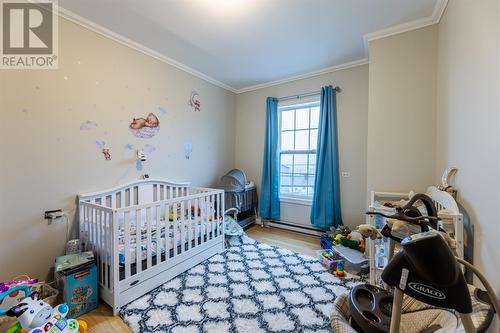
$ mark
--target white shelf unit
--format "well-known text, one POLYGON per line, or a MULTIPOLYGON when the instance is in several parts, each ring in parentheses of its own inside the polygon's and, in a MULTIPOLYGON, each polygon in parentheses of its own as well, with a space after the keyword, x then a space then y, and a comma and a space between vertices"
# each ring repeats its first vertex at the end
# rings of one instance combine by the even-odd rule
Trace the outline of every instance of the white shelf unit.
MULTIPOLYGON (((437 208, 438 216, 442 218, 440 222, 441 225, 455 242, 455 247, 456 255, 460 258, 464 259, 464 237, 463 216, 459 211, 457 203, 449 193, 440 190, 436 187, 432 186, 427 189, 426 193, 433 201, 437 208)), ((372 240, 368 239, 368 251, 370 267, 370 284, 384 286, 380 276, 385 266, 392 257, 397 246, 395 240, 383 238, 380 240, 372 240)), ((370 204, 367 211, 376 212, 381 212, 389 215, 395 212, 395 209, 382 206, 384 202, 394 202, 402 200, 408 200, 414 195, 413 191, 405 192, 386 192, 370 191, 370 204)), ((380 230, 385 224, 385 217, 377 215, 367 215, 367 223, 376 227, 380 230)))

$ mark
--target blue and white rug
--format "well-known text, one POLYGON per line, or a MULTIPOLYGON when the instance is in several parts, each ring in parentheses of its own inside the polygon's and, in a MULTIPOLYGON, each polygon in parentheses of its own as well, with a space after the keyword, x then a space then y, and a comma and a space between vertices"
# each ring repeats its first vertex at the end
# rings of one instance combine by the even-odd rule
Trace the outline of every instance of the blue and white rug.
POLYGON ((351 276, 341 280, 326 271, 317 259, 279 248, 260 243, 246 236, 228 239, 229 247, 224 253, 214 256, 122 308, 120 314, 134 332, 213 333, 235 332, 242 333, 287 332, 332 332, 329 319, 336 294, 346 293, 355 285, 361 281, 351 276))

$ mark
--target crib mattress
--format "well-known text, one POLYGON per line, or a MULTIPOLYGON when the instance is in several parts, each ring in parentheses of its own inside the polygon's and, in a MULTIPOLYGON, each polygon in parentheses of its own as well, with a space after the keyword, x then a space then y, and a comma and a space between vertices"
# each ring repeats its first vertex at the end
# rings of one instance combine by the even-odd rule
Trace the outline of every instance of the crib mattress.
MULTIPOLYGON (((217 230, 216 222, 207 221, 206 225, 202 225, 201 221, 193 223, 186 223, 183 231, 181 223, 177 224, 177 241, 174 240, 174 223, 169 223, 158 228, 154 225, 151 226, 151 250, 152 256, 157 256, 158 251, 162 254, 186 243, 190 240, 197 239, 206 234, 211 232, 212 226, 217 230), (159 239, 157 236, 158 230, 160 233, 159 239), (168 227, 168 233, 165 231, 168 227)), ((137 255, 136 251, 137 243, 137 229, 133 220, 131 221, 130 240, 129 244, 130 264, 135 264, 137 260, 137 255)), ((147 227, 141 226, 140 259, 145 261, 148 255, 147 246, 147 227)), ((120 265, 125 265, 125 237, 123 229, 120 229, 118 251, 119 249, 119 261, 120 265)))

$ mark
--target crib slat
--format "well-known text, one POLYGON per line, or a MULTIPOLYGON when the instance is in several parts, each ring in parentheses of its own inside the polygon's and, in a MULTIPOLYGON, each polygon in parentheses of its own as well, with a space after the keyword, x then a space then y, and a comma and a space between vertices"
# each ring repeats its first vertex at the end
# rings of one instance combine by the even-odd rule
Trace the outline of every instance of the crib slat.
POLYGON ((187 215, 190 215, 191 212, 189 210, 191 209, 185 209, 185 202, 181 200, 181 210, 182 214, 180 223, 179 225, 181 229, 180 232, 180 236, 181 240, 180 245, 180 253, 184 252, 185 248, 186 235, 185 232, 187 215))
POLYGON ((205 211, 205 205, 204 198, 201 198, 199 202, 200 210, 200 242, 203 243, 205 242, 204 238, 205 234, 205 217, 204 219, 205 211))
MULTIPOLYGON (((101 226, 103 211, 100 209, 98 209, 95 223, 96 227, 96 251, 95 251, 97 267, 101 268, 100 267, 101 261, 101 229, 100 231, 101 226)), ((99 269, 98 272, 98 277, 100 283, 102 280, 101 269, 99 269)))
POLYGON ((151 212, 151 208, 149 207, 147 208, 146 209, 147 229, 147 268, 149 269, 152 265, 152 250, 153 246, 152 243, 152 239, 151 212))
POLYGON ((188 251, 191 249, 192 244, 192 240, 193 234, 192 236, 193 224, 193 210, 192 201, 190 200, 188 200, 188 212, 187 231, 187 239, 188 247, 187 245, 188 251))
POLYGON ((136 212, 135 228, 136 230, 136 248, 135 246, 136 252, 136 274, 140 273, 142 270, 142 246, 141 248, 142 242, 142 224, 141 209, 137 209, 136 212))
POLYGON ((217 228, 219 237, 222 233, 221 222, 221 213, 222 215, 221 206, 221 195, 220 192, 217 196, 217 228))
POLYGON ((195 220, 195 244, 200 245, 201 243, 201 239, 198 237, 201 237, 201 222, 200 218, 201 218, 198 213, 199 205, 199 200, 197 197, 195 200, 195 214, 194 212, 195 220))
POLYGON ((210 197, 210 213, 209 217, 211 228, 211 237, 212 239, 216 237, 215 232, 215 196, 212 194, 210 197))
POLYGON ((166 218, 165 225, 165 234, 164 238, 165 250, 165 261, 166 259, 167 261, 170 256, 170 244, 172 240, 172 238, 170 234, 170 226, 172 222, 170 222, 170 204, 166 203, 164 205, 164 210, 166 218))
POLYGON ((173 213, 173 224, 172 222, 173 230, 173 255, 175 256, 177 253, 178 233, 178 223, 177 225, 178 220, 177 207, 178 207, 176 202, 172 205, 173 213))
POLYGON ((109 287, 108 280, 109 282, 108 276, 109 254, 110 253, 109 248, 109 226, 108 228, 110 216, 111 215, 108 211, 105 215, 105 220, 103 226, 103 231, 104 235, 103 238, 104 248, 103 261, 100 269, 104 270, 103 271, 103 279, 104 279, 103 283, 105 287, 109 287))
POLYGON ((92 251, 95 251, 95 242, 96 244, 95 235, 95 221, 97 217, 97 213, 96 208, 93 207, 92 210, 91 230, 91 237, 92 251))
POLYGON ((131 238, 130 235, 130 211, 125 211, 124 214, 124 246, 125 268, 125 279, 129 278, 131 274, 131 268, 130 247, 131 238))
POLYGON ((160 211, 160 206, 155 206, 155 210, 156 238, 156 265, 157 265, 162 261, 161 240, 162 228, 161 224, 160 211))
POLYGON ((83 206, 83 210, 82 208, 83 214, 83 226, 80 227, 80 236, 83 242, 84 247, 84 251, 87 251, 88 249, 88 206, 83 206))

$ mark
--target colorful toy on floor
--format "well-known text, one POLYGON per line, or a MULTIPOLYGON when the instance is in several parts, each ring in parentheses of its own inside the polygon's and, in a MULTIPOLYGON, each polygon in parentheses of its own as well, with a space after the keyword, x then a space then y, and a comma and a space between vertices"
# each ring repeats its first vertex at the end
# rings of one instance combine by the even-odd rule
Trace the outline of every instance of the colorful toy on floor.
POLYGON ((11 308, 19 303, 23 299, 30 295, 30 291, 29 287, 25 285, 21 285, 13 286, 13 284, 4 287, 3 292, 0 293, 0 309, 5 311, 11 308))
POLYGON ((21 332, 25 330, 30 333, 84 333, 86 330, 86 324, 82 325, 82 330, 78 320, 72 319, 65 319, 69 311, 68 305, 63 303, 54 308, 39 298, 39 293, 34 292, 8 311, 0 311, 0 315, 4 314, 8 316, 17 318, 19 325, 14 326, 8 330, 13 333, 21 332))
POLYGON ((335 270, 335 274, 339 277, 345 277, 344 267, 344 263, 342 262, 338 262, 335 270))
POLYGON ((340 260, 337 258, 335 256, 330 250, 318 250, 320 251, 316 251, 318 259, 321 260, 321 264, 327 268, 330 272, 334 273, 338 264, 340 260))
POLYGON ((234 208, 230 208, 225 211, 224 218, 224 231, 225 235, 230 236, 240 236, 244 234, 244 231, 242 227, 238 224, 237 219, 238 209, 234 208), (233 217, 230 216, 231 213, 233 213, 233 217))
MULTIPOLYGON (((364 239, 359 240, 355 239, 351 239, 350 235, 345 236, 341 234, 337 234, 333 242, 334 245, 341 245, 363 252, 365 251, 366 245, 364 239)), ((360 235, 358 232, 355 233, 360 235)))

